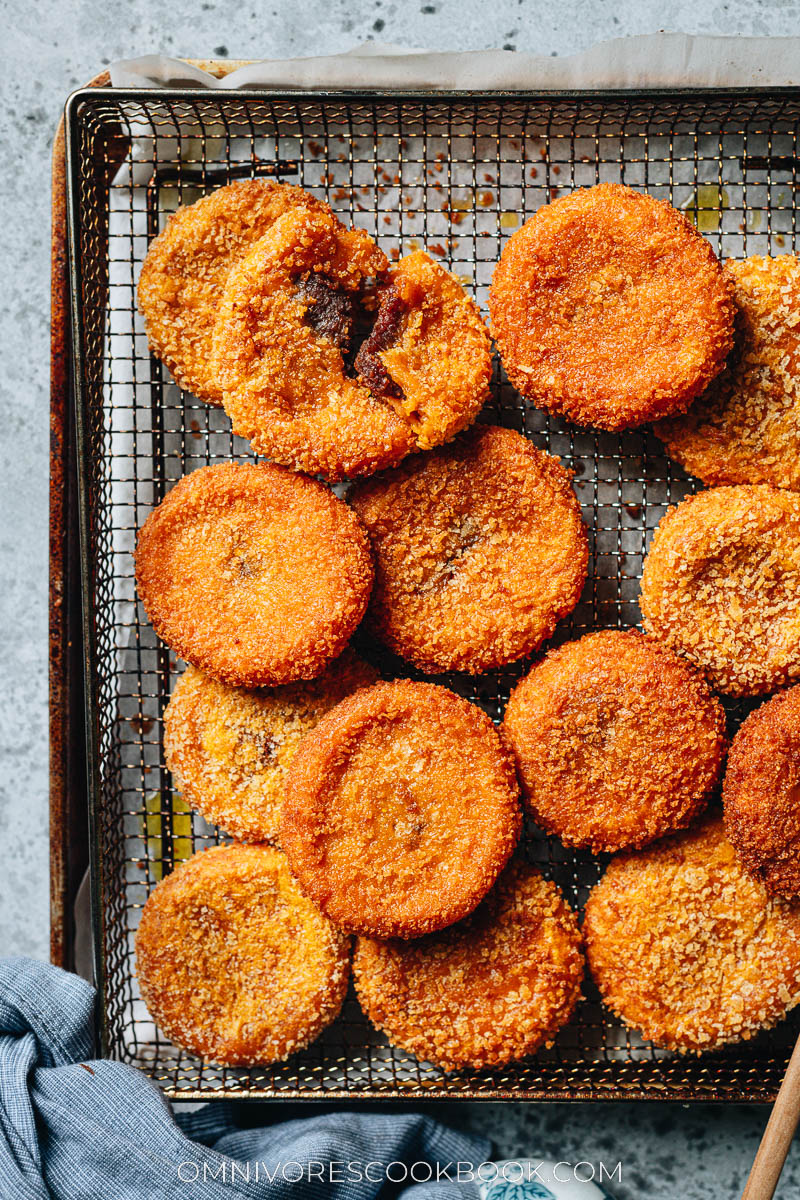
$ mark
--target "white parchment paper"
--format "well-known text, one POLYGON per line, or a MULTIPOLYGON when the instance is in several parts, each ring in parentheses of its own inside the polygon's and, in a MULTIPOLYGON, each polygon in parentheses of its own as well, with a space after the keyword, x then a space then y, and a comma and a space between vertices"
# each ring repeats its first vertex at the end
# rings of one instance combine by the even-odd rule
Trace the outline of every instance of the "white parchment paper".
POLYGON ((574 55, 556 58, 501 50, 440 52, 369 42, 340 55, 278 60, 263 60, 247 64, 220 79, 192 65, 156 54, 114 63, 110 68, 112 84, 123 87, 201 86, 226 90, 257 87, 299 89, 363 87, 381 89, 483 90, 620 89, 624 88, 785 86, 800 83, 800 38, 765 38, 692 36, 676 32, 610 40, 574 55))

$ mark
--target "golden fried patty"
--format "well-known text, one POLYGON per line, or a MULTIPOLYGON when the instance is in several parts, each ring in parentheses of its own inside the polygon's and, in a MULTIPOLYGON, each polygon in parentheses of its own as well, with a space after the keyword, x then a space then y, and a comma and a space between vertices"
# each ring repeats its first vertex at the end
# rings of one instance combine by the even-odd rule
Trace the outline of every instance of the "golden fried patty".
POLYGON ((779 258, 755 257, 726 263, 725 272, 732 284, 737 307, 736 346, 726 369, 684 415, 661 422, 654 428, 672 458, 708 484, 767 483, 800 491, 800 259, 787 255, 779 258))
POLYGON ((514 768, 489 717, 474 705, 440 686, 399 680, 360 691, 327 713, 301 744, 289 769, 279 837, 301 888, 338 926, 377 937, 413 937, 442 928, 471 912, 489 890, 514 848, 522 824, 514 768))
POLYGON ((508 429, 480 425, 462 435, 453 445, 409 460, 405 465, 355 487, 348 498, 368 530, 376 562, 376 582, 368 615, 369 626, 390 648, 425 671, 459 670, 478 672, 498 667, 533 652, 577 603, 586 577, 588 546, 580 509, 570 484, 570 476, 557 459, 535 448, 527 439, 508 429))
POLYGON ((214 333, 214 367, 235 432, 249 439, 256 451, 291 466, 335 480, 365 474, 396 463, 412 450, 446 441, 474 419, 487 397, 491 363, 489 336, 477 308, 456 279, 422 252, 404 258, 390 272, 384 254, 362 230, 346 230, 331 214, 298 210, 283 217, 229 275, 214 333))
POLYGON ((296 186, 253 179, 225 185, 193 204, 179 209, 171 218, 162 233, 151 243, 141 273, 138 288, 139 305, 144 317, 151 351, 168 366, 179 385, 207 402, 222 404, 222 397, 211 361, 212 335, 223 290, 231 266, 263 236, 279 216, 297 207, 325 212, 328 206, 296 186))
POLYGON ((666 203, 618 184, 607 183, 567 195, 542 208, 509 239, 494 274, 489 299, 492 329, 505 368, 513 384, 530 402, 580 423, 615 431, 684 410, 719 372, 732 345, 733 311, 729 288, 711 247, 681 213, 666 203))
POLYGON ((503 1065, 533 1052, 543 1043, 548 1043, 570 1018, 579 997, 583 971, 580 932, 574 915, 555 885, 545 880, 533 866, 517 861, 507 869, 479 908, 466 920, 446 930, 412 941, 358 939, 354 959, 354 979, 360 1003, 372 1023, 387 1034, 390 1042, 449 1070, 462 1065, 480 1068, 503 1065))
POLYGON ((587 902, 583 929, 589 966, 605 1003, 628 1025, 659 1046, 678 1051, 706 1051, 750 1037, 778 1022, 800 999, 800 909, 781 900, 769 900, 763 887, 742 871, 718 817, 644 850, 615 857, 587 902))
POLYGON ((183 798, 208 821, 219 825, 238 839, 248 842, 270 842, 277 838, 287 770, 304 735, 315 726, 323 714, 353 692, 376 682, 378 673, 347 648, 316 680, 254 690, 227 686, 189 665, 177 684, 164 715, 164 749, 167 765, 183 798))
POLYGON ((643 845, 664 834, 686 826, 703 809, 719 775, 725 744, 725 714, 701 676, 664 648, 633 631, 604 630, 554 649, 515 687, 506 710, 503 729, 515 756, 526 806, 542 828, 572 846, 588 847, 595 853, 643 845))
POLYGON ((719 691, 740 697, 768 692, 800 677, 800 496, 763 485, 713 488, 686 499, 661 520, 644 564, 640 601, 645 630, 703 670, 719 691))
POLYGON ((474 420, 488 398, 491 373, 491 346, 489 334, 475 302, 466 292, 459 280, 421 250, 402 257, 388 272, 385 291, 396 293, 403 314, 395 337, 379 356, 399 395, 391 397, 393 405, 409 426, 412 449, 426 450, 450 440, 474 420))
POLYGON ((729 754, 723 790, 726 831, 744 868, 765 887, 769 895, 800 896, 800 685, 796 685, 762 705, 745 720, 733 740, 729 754))
POLYGON ((355 514, 324 485, 279 466, 226 463, 199 469, 182 479, 150 515, 139 533, 136 554, 136 577, 140 597, 157 634, 181 657, 222 682, 246 686, 274 685, 315 677, 343 650, 364 612, 372 585, 373 571, 367 537, 355 514))
POLYGON ((256 1065, 279 1061, 310 1044, 339 1013, 347 988, 349 972, 349 941, 294 886, 283 854, 266 846, 221 846, 196 855, 157 885, 147 900, 136 936, 136 963, 142 997, 162 1032, 179 1046, 203 1058, 225 1065, 256 1065))

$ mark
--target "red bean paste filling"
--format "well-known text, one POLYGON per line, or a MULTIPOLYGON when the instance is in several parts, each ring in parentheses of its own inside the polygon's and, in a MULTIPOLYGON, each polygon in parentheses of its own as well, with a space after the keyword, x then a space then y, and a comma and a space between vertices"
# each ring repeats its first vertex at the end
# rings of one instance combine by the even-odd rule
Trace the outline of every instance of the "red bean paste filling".
POLYGON ((303 299, 309 302, 304 320, 317 334, 332 341, 343 354, 346 373, 351 377, 360 377, 375 397, 403 399, 403 392, 390 376, 378 355, 396 344, 407 308, 394 286, 389 284, 382 288, 377 312, 369 311, 360 298, 338 286, 322 274, 313 272, 297 282, 298 291, 303 299))
POLYGON ((354 360, 354 369, 375 395, 402 398, 404 393, 388 373, 379 356, 380 352, 387 351, 398 339, 407 307, 391 283, 381 293, 379 308, 370 332, 359 348, 354 360))
POLYGON ((313 272, 298 282, 298 290, 304 300, 311 301, 305 313, 305 321, 315 332, 331 341, 346 355, 349 350, 356 316, 356 296, 339 287, 321 274, 313 272))

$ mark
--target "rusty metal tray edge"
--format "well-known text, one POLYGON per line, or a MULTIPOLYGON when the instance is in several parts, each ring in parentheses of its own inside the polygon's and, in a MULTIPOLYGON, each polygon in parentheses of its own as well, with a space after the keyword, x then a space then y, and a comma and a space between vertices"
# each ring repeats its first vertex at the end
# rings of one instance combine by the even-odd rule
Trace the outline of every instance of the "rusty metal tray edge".
MULTIPOLYGON (((70 311, 64 122, 60 123, 54 143, 51 263, 50 558, 49 596, 51 961, 68 969, 74 969, 74 898, 89 857, 88 798, 84 675, 87 665, 82 633, 77 496, 77 454, 71 358, 70 311)), ((777 1088, 679 1087, 610 1081, 586 1091, 534 1088, 430 1094, 424 1087, 413 1093, 399 1088, 375 1090, 325 1090, 314 1095, 302 1090, 196 1091, 181 1089, 177 1098, 190 1101, 217 1098, 318 1102, 367 1100, 378 1103, 468 1100, 541 1100, 577 1102, 607 1100, 773 1103, 777 1088)), ((688 98, 765 97, 799 93, 800 88, 665 89, 550 91, 530 93, 543 98, 640 97, 663 95, 688 98)), ((236 95, 336 98, 373 96, 361 89, 305 93, 260 89, 236 95)), ((410 92, 374 93, 375 98, 410 99, 427 97, 446 100, 475 98, 470 92, 410 92)), ((186 60, 222 76, 243 64, 236 62, 186 60)), ((111 86, 106 71, 87 83, 86 88, 111 86)), ((498 91, 492 95, 525 98, 525 94, 498 91)), ((179 95, 203 94, 199 91, 182 88, 179 95)), ((113 89, 118 95, 136 95, 127 89, 113 89)))

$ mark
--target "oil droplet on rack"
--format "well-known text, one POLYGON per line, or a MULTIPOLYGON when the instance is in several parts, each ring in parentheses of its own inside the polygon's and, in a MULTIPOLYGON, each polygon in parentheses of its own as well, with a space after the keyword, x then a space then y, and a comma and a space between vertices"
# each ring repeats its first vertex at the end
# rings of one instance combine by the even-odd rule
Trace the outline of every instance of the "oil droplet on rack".
POLYGON ((728 194, 725 189, 715 184, 699 184, 696 190, 682 206, 683 211, 696 226, 699 232, 705 233, 719 230, 721 222, 722 212, 730 207, 728 194))
POLYGON ((519 214, 512 212, 503 212, 500 216, 500 224, 501 228, 515 228, 519 223, 519 214))
MULTIPOLYGON (((162 803, 162 793, 157 791, 145 795, 145 808, 142 831, 146 848, 146 857, 149 862, 152 876, 158 883, 163 876, 162 803)), ((172 795, 172 818, 171 822, 172 862, 184 861, 191 857, 193 852, 192 839, 192 814, 190 808, 178 793, 172 795)))

